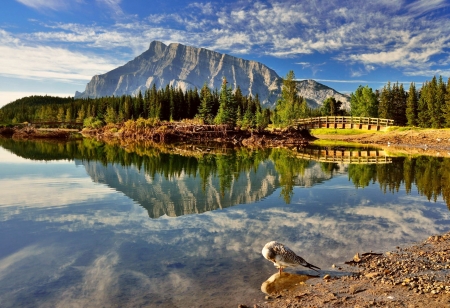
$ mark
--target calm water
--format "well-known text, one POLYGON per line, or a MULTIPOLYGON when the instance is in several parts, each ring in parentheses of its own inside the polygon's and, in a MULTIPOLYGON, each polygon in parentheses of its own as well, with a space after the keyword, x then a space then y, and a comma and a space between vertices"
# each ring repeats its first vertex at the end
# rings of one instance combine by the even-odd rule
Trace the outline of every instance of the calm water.
MULTIPOLYGON (((450 214, 447 204, 450 200, 450 159, 429 157, 393 158, 382 164, 323 163, 312 159, 302 159, 302 150, 258 150, 202 149, 194 147, 156 148, 141 146, 106 145, 88 140, 69 143, 35 142, 18 142, 0 139, 0 302, 2 307, 128 307, 236 307, 241 303, 249 305, 264 298, 260 286, 277 270, 261 256, 261 248, 270 240, 278 240, 287 244, 310 262, 322 268, 324 273, 338 274, 331 264, 341 264, 358 252, 391 250, 397 246, 424 240, 430 235, 450 231, 450 214)), ((301 268, 287 272, 302 274, 312 273, 306 269, 301 268)))

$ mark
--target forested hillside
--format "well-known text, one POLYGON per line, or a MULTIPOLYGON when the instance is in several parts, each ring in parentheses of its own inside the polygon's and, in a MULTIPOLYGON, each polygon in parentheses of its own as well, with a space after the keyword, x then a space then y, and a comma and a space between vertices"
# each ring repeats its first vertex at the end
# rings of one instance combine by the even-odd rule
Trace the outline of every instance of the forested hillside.
POLYGON ((185 91, 168 86, 158 90, 155 85, 136 96, 105 97, 93 99, 80 99, 45 96, 32 96, 23 98, 9 104, 0 109, 0 123, 47 122, 77 122, 89 127, 99 127, 108 123, 118 123, 140 118, 164 121, 195 119, 206 124, 225 124, 245 129, 252 128, 263 129, 270 123, 280 127, 292 125, 296 119, 314 116, 337 115, 345 115, 349 113, 352 116, 394 119, 396 125, 403 125, 437 128, 450 127, 450 78, 446 84, 441 75, 425 82, 418 91, 414 83, 410 84, 409 91, 405 90, 402 84, 389 82, 380 90, 373 90, 367 86, 360 86, 351 94, 350 111, 343 110, 341 102, 329 97, 323 103, 322 107, 315 109, 310 108, 303 97, 299 96, 294 74, 291 70, 283 80, 282 93, 273 110, 262 108, 258 95, 254 97, 250 95, 244 96, 239 87, 233 92, 225 78, 220 90, 212 90, 205 84, 200 90, 192 89, 185 91))

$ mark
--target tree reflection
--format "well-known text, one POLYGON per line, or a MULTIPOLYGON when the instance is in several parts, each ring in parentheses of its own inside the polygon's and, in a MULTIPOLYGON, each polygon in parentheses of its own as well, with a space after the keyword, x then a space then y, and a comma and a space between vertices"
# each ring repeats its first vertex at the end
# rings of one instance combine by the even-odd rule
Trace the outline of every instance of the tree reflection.
MULTIPOLYGON (((277 175, 268 174, 273 170, 264 170, 262 177, 273 176, 277 178, 276 186, 281 188, 280 194, 286 203, 291 203, 294 187, 299 186, 299 180, 305 176, 305 171, 318 163, 321 171, 326 177, 309 179, 314 184, 331 178, 342 168, 339 164, 325 162, 315 163, 310 160, 296 157, 296 151, 287 149, 257 149, 239 148, 233 149, 197 148, 193 146, 175 146, 170 148, 150 146, 146 144, 138 144, 104 143, 91 138, 66 142, 42 140, 37 141, 25 140, 16 141, 11 139, 0 138, 0 146, 23 158, 44 161, 68 159, 72 160, 76 159, 85 162, 96 161, 105 166, 112 164, 128 167, 132 166, 153 180, 157 175, 169 179, 177 179, 184 176, 200 179, 201 191, 205 192, 212 178, 218 178, 221 198, 225 196, 242 174, 259 172, 267 161, 272 161, 277 175)), ((418 193, 430 200, 436 201, 441 195, 450 209, 450 159, 440 157, 421 156, 392 158, 392 163, 380 164, 352 164, 346 165, 349 180, 358 188, 363 188, 378 182, 383 193, 397 193, 404 184, 406 194, 412 194, 413 186, 417 187, 418 193)), ((259 183, 252 185, 252 189, 258 189, 262 182, 258 179, 259 183)))

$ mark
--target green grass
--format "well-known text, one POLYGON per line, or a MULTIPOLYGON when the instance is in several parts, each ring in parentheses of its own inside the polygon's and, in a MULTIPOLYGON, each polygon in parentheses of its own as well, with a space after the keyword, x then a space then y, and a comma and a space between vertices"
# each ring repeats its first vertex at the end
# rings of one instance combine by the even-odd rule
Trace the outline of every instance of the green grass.
POLYGON ((376 133, 376 131, 363 130, 353 129, 344 129, 324 128, 319 128, 317 129, 311 129, 311 131, 310 131, 312 135, 355 135, 369 133, 376 133))
MULTIPOLYGON (((407 126, 403 127, 397 126, 392 126, 387 129, 388 132, 397 131, 397 132, 408 131, 424 131, 431 130, 434 128, 427 128, 413 127, 407 126)), ((450 130, 450 128, 441 128, 438 130, 450 130)))
POLYGON ((392 126, 387 129, 388 132, 397 131, 399 132, 404 131, 415 131, 424 130, 424 128, 414 127, 404 126, 406 127, 396 126, 392 126))

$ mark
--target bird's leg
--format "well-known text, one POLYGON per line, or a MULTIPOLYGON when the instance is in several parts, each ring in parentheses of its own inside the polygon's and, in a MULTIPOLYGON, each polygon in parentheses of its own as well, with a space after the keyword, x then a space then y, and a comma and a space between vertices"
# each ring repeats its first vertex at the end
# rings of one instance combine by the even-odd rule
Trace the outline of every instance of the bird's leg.
POLYGON ((282 267, 280 265, 279 272, 280 277, 282 272, 282 267))

